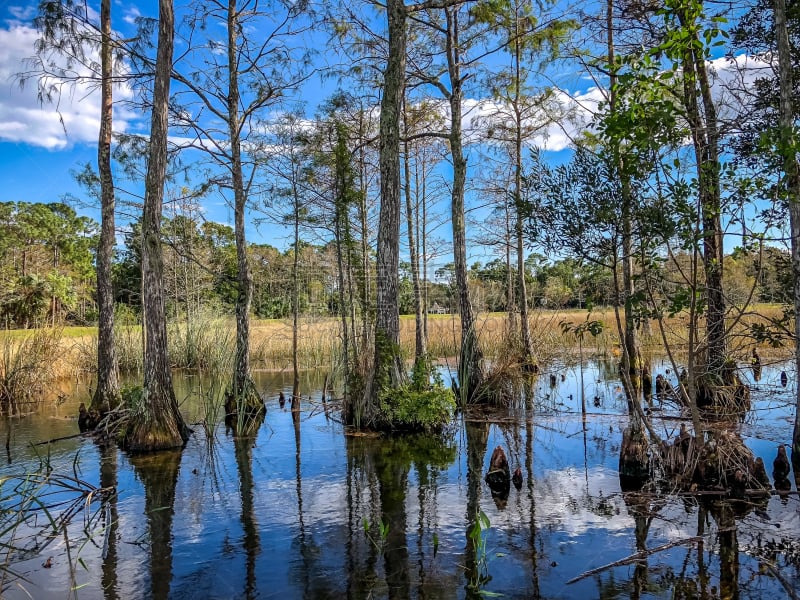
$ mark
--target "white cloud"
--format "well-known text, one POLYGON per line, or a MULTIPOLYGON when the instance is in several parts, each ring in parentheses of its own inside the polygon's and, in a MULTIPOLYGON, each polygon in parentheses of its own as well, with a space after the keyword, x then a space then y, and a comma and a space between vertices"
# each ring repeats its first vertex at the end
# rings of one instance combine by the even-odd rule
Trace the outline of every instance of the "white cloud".
MULTIPOLYGON (((544 126, 538 126, 536 120, 544 118, 543 114, 527 120, 526 126, 536 131, 525 141, 528 145, 556 151, 569 147, 589 126, 598 109, 599 103, 605 100, 605 91, 597 87, 592 87, 583 92, 573 93, 563 90, 556 90, 550 115, 563 115, 544 126)), ((754 83, 757 79, 772 76, 772 68, 767 57, 756 57, 741 55, 734 57, 722 57, 709 62, 709 70, 719 118, 733 124, 749 111, 754 83)), ((510 116, 509 107, 493 100, 466 100, 465 105, 465 137, 472 142, 485 140, 492 122, 500 124, 510 116)), ((445 116, 450 112, 443 104, 440 108, 445 116)))
POLYGON ((141 13, 136 6, 132 6, 127 9, 123 19, 127 24, 135 25, 138 18, 141 17, 141 13))
POLYGON ((9 6, 7 10, 11 15, 11 16, 20 21, 28 21, 33 18, 36 13, 36 7, 32 5, 27 6, 9 6))
MULTIPOLYGON (((25 143, 53 150, 65 149, 75 144, 96 142, 99 129, 100 95, 94 86, 84 83, 64 87, 62 96, 57 105, 40 105, 37 95, 37 83, 33 78, 20 87, 18 73, 30 69, 29 59, 34 56, 34 44, 38 36, 36 30, 29 26, 14 24, 0 30, 0 140, 19 143, 25 143)), ((130 111, 117 107, 114 116, 114 130, 121 132, 127 131, 136 115, 130 111)), ((115 99, 129 99, 133 96, 130 88, 123 85, 115 89, 115 99)), ((88 75, 88 69, 79 69, 78 75, 88 75)))

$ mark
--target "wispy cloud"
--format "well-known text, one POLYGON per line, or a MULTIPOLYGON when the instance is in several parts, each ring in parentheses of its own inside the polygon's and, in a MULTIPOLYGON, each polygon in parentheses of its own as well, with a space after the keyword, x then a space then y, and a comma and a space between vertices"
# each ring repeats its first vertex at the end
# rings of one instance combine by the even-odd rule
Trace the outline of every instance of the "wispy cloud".
POLYGON ((127 9, 122 19, 127 23, 132 25, 136 24, 138 18, 141 17, 141 13, 136 6, 132 6, 127 9))
MULTIPOLYGON (((37 80, 30 79, 20 86, 19 73, 32 67, 30 59, 34 56, 34 44, 38 36, 37 30, 29 26, 20 24, 0 29, 0 83, 0 130, 0 140, 29 144, 53 150, 66 149, 77 143, 96 142, 99 129, 100 99, 96 86, 83 82, 63 86, 61 95, 57 102, 52 104, 41 104, 37 96, 37 80)), ((123 132, 128 130, 137 115, 125 109, 116 108, 114 130, 123 132)), ((115 90, 116 99, 130 99, 133 93, 128 86, 120 85, 115 90)), ((77 68, 76 73, 81 76, 89 76, 89 69, 77 68)))

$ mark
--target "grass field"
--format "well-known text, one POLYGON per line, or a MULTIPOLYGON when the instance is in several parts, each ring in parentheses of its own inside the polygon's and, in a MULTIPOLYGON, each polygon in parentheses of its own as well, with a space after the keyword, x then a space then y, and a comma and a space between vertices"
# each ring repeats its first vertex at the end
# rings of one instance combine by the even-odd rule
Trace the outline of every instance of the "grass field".
MULTIPOLYGON (((530 316, 531 332, 538 360, 543 363, 560 356, 577 352, 581 342, 585 350, 603 355, 618 355, 619 351, 615 314, 612 308, 599 308, 589 313, 585 310, 535 310, 530 316), (588 320, 603 322, 602 332, 594 338, 587 332, 580 341, 573 332, 562 332, 562 323, 570 323, 573 327, 588 320)), ((173 323, 169 325, 171 358, 176 367, 227 370, 234 346, 235 320, 225 317, 204 317, 189 323, 173 323)), ((327 368, 336 362, 341 347, 340 320, 332 318, 304 318, 299 325, 299 360, 302 369, 327 368)), ((289 369, 291 365, 292 328, 290 320, 253 320, 251 332, 251 355, 253 367, 257 369, 289 369)), ((96 349, 96 329, 91 327, 63 327, 59 349, 50 366, 55 372, 64 376, 93 371, 96 349)), ((457 356, 460 346, 460 322, 457 315, 428 315, 428 346, 430 355, 441 359, 457 356)), ((485 313, 478 316, 477 325, 478 335, 486 357, 497 358, 507 349, 507 317, 505 313, 485 313)), ((780 315, 781 306, 759 305, 731 329, 731 352, 744 358, 754 344, 746 329, 746 324, 780 315)), ((135 370, 141 365, 141 332, 139 326, 123 326, 116 329, 122 369, 135 370)), ((665 321, 666 337, 681 355, 686 345, 687 331, 686 319, 679 316, 665 321)), ((643 350, 648 355, 663 354, 663 342, 656 322, 651 322, 649 332, 645 327, 641 335, 643 350)), ((407 357, 413 356, 415 320, 412 316, 401 316, 401 348, 407 357)), ((5 344, 6 353, 32 335, 31 330, 0 331, 0 344, 5 344)), ((774 350, 776 354, 788 354, 788 348, 774 350)))

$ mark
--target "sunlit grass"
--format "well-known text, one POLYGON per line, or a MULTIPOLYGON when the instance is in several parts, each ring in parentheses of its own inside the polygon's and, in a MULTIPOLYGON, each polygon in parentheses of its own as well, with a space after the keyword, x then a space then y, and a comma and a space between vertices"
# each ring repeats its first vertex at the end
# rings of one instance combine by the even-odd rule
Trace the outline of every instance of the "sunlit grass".
MULTIPOLYGON (((584 350, 602 356, 618 356, 620 352, 614 308, 600 307, 593 309, 533 310, 530 315, 530 328, 537 361, 543 363, 576 353, 581 345, 584 350), (580 339, 572 333, 563 333, 562 323, 580 324, 588 319, 603 322, 602 330, 596 337, 586 334, 580 339)), ((170 359, 175 368, 193 368, 221 373, 231 368, 235 342, 235 319, 209 313, 195 316, 188 325, 185 321, 169 323, 170 359)), ((336 318, 303 317, 299 324, 298 357, 300 369, 329 369, 341 355, 341 321, 336 318)), ((288 370, 292 364, 292 322, 288 319, 254 319, 251 324, 251 358, 253 369, 288 370)), ((97 331, 94 327, 66 327, 61 329, 58 352, 49 367, 50 371, 61 377, 93 372, 95 368, 97 331)), ((460 352, 460 318, 452 314, 430 314, 428 318, 428 353, 434 358, 450 360, 460 352)), ((509 350, 508 319, 506 313, 482 313, 477 316, 476 330, 484 355, 491 360, 506 356, 509 350)), ((733 355, 744 358, 754 344, 747 328, 752 323, 779 317, 784 309, 781 305, 756 305, 732 328, 730 349, 733 355)), ((134 373, 142 368, 142 339, 140 325, 125 324, 116 326, 117 353, 121 370, 134 373)), ((687 344, 688 321, 684 315, 664 320, 668 342, 681 357, 687 344)), ((663 343, 655 321, 648 328, 639 329, 643 352, 650 357, 663 353, 663 343)), ((400 320, 402 353, 409 358, 413 356, 415 341, 415 320, 413 315, 403 315, 400 320)), ((23 345, 36 330, 0 330, 0 343, 4 344, 8 355, 23 345)), ((765 349, 761 351, 788 354, 789 348, 765 349)), ((356 324, 356 333, 360 336, 360 325, 356 324)))

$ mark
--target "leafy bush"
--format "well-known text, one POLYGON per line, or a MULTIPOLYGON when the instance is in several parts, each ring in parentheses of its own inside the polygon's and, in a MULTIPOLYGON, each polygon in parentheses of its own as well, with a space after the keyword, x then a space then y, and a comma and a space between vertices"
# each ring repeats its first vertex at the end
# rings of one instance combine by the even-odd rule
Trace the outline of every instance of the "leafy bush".
POLYGON ((426 432, 439 431, 450 422, 456 406, 455 397, 451 389, 445 387, 438 372, 427 357, 417 361, 413 367, 411 383, 399 387, 387 390, 382 395, 380 401, 381 418, 386 428, 408 431, 422 431, 426 432))
POLYGON ((434 385, 428 390, 415 390, 411 384, 385 391, 382 397, 380 405, 382 419, 388 428, 409 431, 420 431, 431 432, 440 430, 449 423, 456 405, 454 396, 451 390, 441 385, 434 385))

